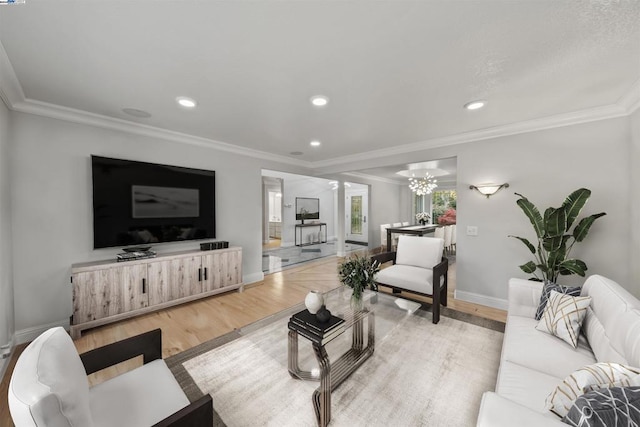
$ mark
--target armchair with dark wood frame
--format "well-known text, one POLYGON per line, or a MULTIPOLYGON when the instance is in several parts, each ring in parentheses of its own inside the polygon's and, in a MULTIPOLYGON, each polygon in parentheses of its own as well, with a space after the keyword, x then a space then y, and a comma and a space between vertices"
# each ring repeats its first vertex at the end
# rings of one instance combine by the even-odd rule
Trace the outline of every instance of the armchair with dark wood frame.
POLYGON ((393 265, 381 270, 375 277, 376 284, 391 288, 394 293, 406 292, 431 297, 433 301, 432 312, 433 316, 432 320, 435 325, 440 321, 440 305, 447 307, 448 277, 448 259, 443 256, 444 244, 444 239, 425 237, 400 235, 398 244, 397 251, 383 253, 372 256, 372 260, 377 260, 382 264, 392 261, 393 265))
POLYGON ((8 393, 8 400, 12 418, 16 426, 87 425, 142 425, 158 427, 196 427, 213 425, 213 408, 211 396, 207 394, 191 403, 162 358, 162 336, 160 328, 79 354, 67 332, 59 326, 46 331, 34 340, 19 357, 12 375, 8 393), (93 387, 89 387, 87 375, 142 355, 143 365, 105 381, 93 387))
MULTIPOLYGON (((162 358, 162 337, 161 328, 150 331, 79 354, 88 375, 141 355, 143 356, 143 365, 162 358)), ((152 427, 189 427, 208 426, 213 424, 213 413, 212 398, 208 393, 204 396, 159 422, 152 427)))

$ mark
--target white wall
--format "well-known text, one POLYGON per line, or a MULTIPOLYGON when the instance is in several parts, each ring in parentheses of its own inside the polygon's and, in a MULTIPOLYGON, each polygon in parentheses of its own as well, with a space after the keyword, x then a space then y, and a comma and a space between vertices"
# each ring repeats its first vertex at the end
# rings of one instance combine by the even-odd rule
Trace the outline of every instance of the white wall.
MULTIPOLYGON (((439 148, 389 156, 384 159, 362 160, 358 166, 363 169, 395 164, 457 157, 457 293, 457 297, 488 305, 505 307, 509 277, 529 278, 517 267, 529 260, 530 253, 520 242, 506 236, 510 234, 533 238, 531 226, 528 220, 517 206, 515 192, 523 194, 540 207, 559 206, 570 192, 581 187, 588 187, 593 193, 583 212, 590 214, 604 211, 608 214, 596 222, 586 240, 576 246, 572 254, 586 262, 589 268, 587 274, 600 274, 610 277, 635 294, 639 295, 637 281, 630 282, 629 230, 639 223, 630 221, 630 191, 635 195, 635 214, 640 216, 640 204, 637 183, 630 187, 629 156, 630 127, 628 117, 613 119, 439 148), (469 185, 492 181, 500 183, 507 182, 512 186, 488 199, 469 189, 469 185), (480 234, 476 237, 465 236, 466 225, 477 226, 480 234)), ((376 196, 374 188, 374 211, 383 212, 384 219, 376 218, 377 223, 393 222, 395 218, 385 212, 387 205, 384 197, 376 196)), ((638 113, 632 119, 636 130, 634 159, 636 170, 640 164, 640 140, 638 136, 638 113)), ((561 283, 582 283, 584 279, 575 276, 561 278, 561 283)), ((341 170, 336 166, 324 168, 325 174, 338 174, 341 170)), ((634 249, 640 252, 636 238, 634 249)))
MULTIPOLYGON (((535 237, 530 222, 517 206, 515 192, 523 194, 543 211, 550 206, 558 207, 569 193, 581 187, 592 189, 592 197, 583 210, 582 216, 603 211, 608 214, 595 222, 587 239, 575 246, 572 255, 585 261, 589 267, 588 274, 598 273, 607 276, 629 288, 629 255, 626 244, 629 228, 629 186, 627 161, 629 136, 626 118, 622 118, 512 136, 467 145, 458 153, 458 253, 457 290, 505 300, 507 293, 507 282, 510 277, 528 277, 517 266, 528 261, 531 255, 521 242, 507 236, 511 234, 531 239, 535 237), (469 185, 483 182, 509 183, 510 187, 488 199, 468 189, 469 185), (466 225, 477 226, 480 234, 476 237, 465 236, 466 225)), ((582 283, 584 279, 576 276, 560 278, 561 284, 582 283)))
MULTIPOLYGON (((73 263, 115 258, 120 248, 92 250, 92 201, 90 154, 205 169, 216 170, 216 204, 217 238, 243 248, 243 273, 245 282, 250 283, 262 279, 261 235, 262 201, 261 171, 263 167, 285 169, 283 165, 198 146, 183 144, 19 113, 12 113, 12 205, 14 248, 15 327, 18 341, 30 340, 47 325, 66 325, 72 312, 71 286, 69 282, 70 268, 73 263)), ((159 252, 200 248, 198 242, 157 245, 153 248, 159 252)))
MULTIPOLYGON (((217 237, 244 248, 243 267, 246 282, 261 279, 262 169, 279 170, 300 174, 311 174, 303 169, 193 145, 183 144, 19 113, 11 113, 11 126, 5 126, 9 113, 0 109, 0 146, 3 160, 9 150, 11 166, 9 180, 3 176, 0 197, 0 233, 13 234, 13 253, 5 238, 0 239, 0 248, 3 252, 0 291, 10 294, 12 264, 15 322, 10 328, 21 342, 50 324, 66 324, 71 313, 70 265, 77 262, 113 258, 119 249, 92 250, 91 187, 89 158, 90 154, 216 170, 217 237), (6 183, 12 181, 10 213, 6 183), (11 149, 6 149, 9 134, 11 149)), ((605 210, 609 215, 597 221, 587 239, 573 253, 587 262, 590 272, 609 276, 638 296, 638 286, 630 283, 630 253, 638 255, 638 235, 631 241, 629 230, 640 212, 637 186, 629 186, 639 178, 630 171, 638 168, 640 121, 637 111, 633 116, 401 155, 387 157, 383 162, 389 164, 458 156, 458 257, 457 286, 462 297, 496 305, 506 298, 506 286, 509 277, 527 277, 516 267, 528 260, 528 252, 520 243, 506 236, 511 234, 526 236, 531 233, 528 221, 516 206, 514 192, 523 193, 539 206, 559 205, 569 192, 584 185, 594 192, 585 210, 588 214, 605 210), (512 186, 488 200, 467 188, 469 184, 487 181, 509 182, 512 186), (466 225, 476 225, 480 231, 477 237, 464 236, 466 225), (635 198, 632 206, 629 195, 635 198)), ((411 207, 407 187, 359 178, 358 183, 371 185, 370 212, 370 248, 380 245, 379 224, 400 221, 411 207)), ((198 248, 197 242, 157 246, 159 252, 198 248)), ((335 170, 323 177, 354 181, 335 170)), ((315 197, 306 192, 289 195, 294 206, 296 196, 315 197)), ((363 168, 376 166, 364 160, 357 165, 363 168)), ((564 283, 581 282, 581 278, 572 278, 564 283)), ((321 202, 321 210, 334 208, 321 202)), ((1 166, 6 175, 6 161, 1 166)))
POLYGON ((629 290, 636 295, 640 297, 640 263, 636 261, 640 259, 640 107, 629 118, 631 136, 630 141, 629 170, 630 170, 629 179, 631 183, 630 189, 628 197, 631 203, 630 222, 629 226, 630 238, 629 252, 631 261, 630 284, 629 290))
MULTIPOLYGON (((11 213, 10 142, 10 131, 9 112, 4 103, 0 100, 0 347, 12 342, 14 332, 13 275, 12 264, 13 260, 12 247, 11 213)), ((4 364, 9 359, 0 360, 0 377, 4 371, 4 364)))

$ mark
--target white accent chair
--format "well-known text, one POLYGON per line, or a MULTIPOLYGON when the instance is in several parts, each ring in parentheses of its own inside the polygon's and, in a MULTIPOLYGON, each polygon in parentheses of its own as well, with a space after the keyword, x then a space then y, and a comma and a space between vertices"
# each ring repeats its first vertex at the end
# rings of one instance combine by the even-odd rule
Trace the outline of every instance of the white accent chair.
POLYGON ((443 239, 427 237, 400 235, 398 245, 397 252, 389 252, 373 256, 372 259, 376 260, 383 264, 393 260, 393 265, 382 269, 377 273, 375 280, 377 284, 392 288, 395 294, 403 291, 433 297, 433 324, 439 323, 440 314, 440 304, 447 306, 448 265, 448 261, 443 255, 444 243, 443 239))
POLYGON ((79 355, 70 337, 62 327, 55 327, 48 330, 35 339, 21 354, 14 369, 9 386, 8 401, 12 419, 17 427, 29 426, 46 427, 71 426, 91 427, 124 426, 130 427, 169 426, 211 426, 213 422, 213 410, 211 398, 208 394, 193 403, 189 401, 161 356, 162 349, 160 328, 155 330, 87 352, 79 355), (89 386, 87 375, 132 358, 143 354, 143 366, 137 368, 101 383, 93 387, 89 386))
POLYGON ((405 226, 409 226, 411 224, 408 222, 402 222, 402 226, 405 227, 405 226))

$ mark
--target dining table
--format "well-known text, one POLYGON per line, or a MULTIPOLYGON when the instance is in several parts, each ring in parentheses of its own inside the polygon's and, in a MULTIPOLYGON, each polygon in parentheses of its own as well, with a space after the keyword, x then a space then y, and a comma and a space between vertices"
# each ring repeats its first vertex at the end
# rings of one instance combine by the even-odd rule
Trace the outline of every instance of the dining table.
POLYGON ((391 252, 392 246, 392 233, 400 234, 404 234, 422 236, 426 234, 432 233, 438 228, 442 227, 441 225, 433 224, 418 225, 414 225, 397 227, 390 227, 386 229, 387 235, 387 252, 391 252))

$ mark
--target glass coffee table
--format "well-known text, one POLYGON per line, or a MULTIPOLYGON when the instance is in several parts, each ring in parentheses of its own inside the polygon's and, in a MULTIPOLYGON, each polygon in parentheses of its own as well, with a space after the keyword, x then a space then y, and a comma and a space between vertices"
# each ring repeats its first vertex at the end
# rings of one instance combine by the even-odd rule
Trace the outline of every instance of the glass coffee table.
POLYGON ((399 326, 420 307, 420 304, 385 294, 368 291, 364 292, 361 307, 353 308, 351 301, 351 289, 339 288, 324 294, 325 305, 333 315, 345 320, 322 339, 304 333, 304 331, 289 326, 287 359, 288 371, 292 377, 308 381, 319 381, 321 385, 313 392, 312 400, 318 425, 322 427, 327 426, 331 419, 331 393, 374 353, 376 336, 383 339, 392 329, 399 326), (310 343, 317 362, 315 367, 305 369, 300 367, 299 335, 310 343), (382 325, 382 330, 376 333, 376 317, 382 325), (331 361, 329 353, 335 355, 331 361))

